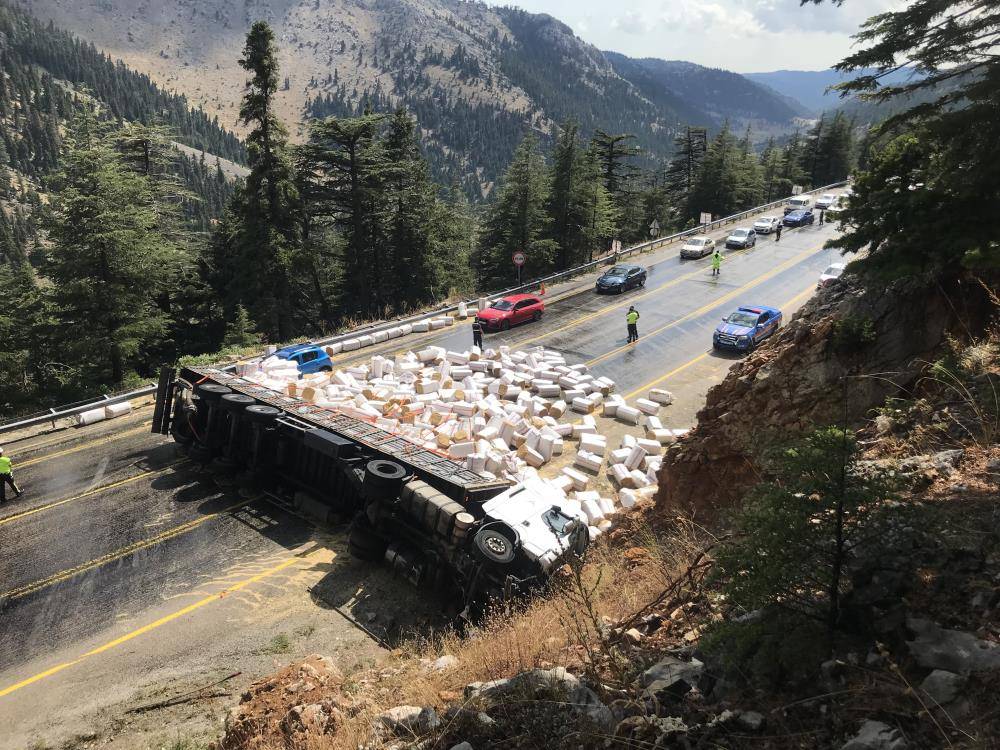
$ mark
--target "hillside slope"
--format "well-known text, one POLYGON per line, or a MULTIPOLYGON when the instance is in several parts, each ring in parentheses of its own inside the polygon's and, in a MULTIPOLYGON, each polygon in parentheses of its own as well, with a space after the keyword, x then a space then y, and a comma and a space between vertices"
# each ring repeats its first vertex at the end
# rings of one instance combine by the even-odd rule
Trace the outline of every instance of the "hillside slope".
MULTIPOLYGON (((738 117, 730 115, 732 88, 695 86, 699 94, 695 103, 686 100, 699 76, 717 77, 723 73, 693 66, 657 72, 656 78, 678 74, 677 95, 653 90, 621 60, 613 65, 606 55, 576 37, 570 28, 549 16, 455 0, 346 0, 334 3, 329 0, 167 0, 31 0, 30 11, 78 34, 169 88, 182 92, 229 128, 235 126, 246 73, 237 64, 246 31, 252 21, 264 18, 276 29, 284 78, 278 112, 287 122, 300 123, 304 115, 350 114, 369 106, 376 110, 405 105, 419 116, 425 145, 439 180, 460 179, 486 193, 527 128, 547 134, 555 122, 574 117, 587 135, 597 128, 635 133, 652 160, 669 155, 676 127, 689 124, 717 126, 727 115, 786 128, 792 111, 780 98, 732 74, 724 74, 737 89, 758 91, 757 96, 741 97, 738 117)), ((300 124, 296 136, 305 136, 300 124)))

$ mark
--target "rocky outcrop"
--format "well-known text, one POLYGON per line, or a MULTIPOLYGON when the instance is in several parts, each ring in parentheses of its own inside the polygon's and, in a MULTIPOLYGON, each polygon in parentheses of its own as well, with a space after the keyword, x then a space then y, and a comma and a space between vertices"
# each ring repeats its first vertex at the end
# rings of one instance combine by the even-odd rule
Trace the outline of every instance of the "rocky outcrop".
POLYGON ((708 392, 705 406, 698 414, 698 426, 668 450, 659 474, 658 506, 709 517, 738 501, 761 474, 758 459, 761 447, 806 433, 815 426, 864 419, 889 396, 913 383, 924 361, 932 358, 950 331, 980 326, 981 310, 989 309, 982 286, 973 280, 955 281, 948 289, 912 280, 901 280, 887 287, 866 291, 844 280, 821 291, 770 341, 731 368, 725 380, 708 392))

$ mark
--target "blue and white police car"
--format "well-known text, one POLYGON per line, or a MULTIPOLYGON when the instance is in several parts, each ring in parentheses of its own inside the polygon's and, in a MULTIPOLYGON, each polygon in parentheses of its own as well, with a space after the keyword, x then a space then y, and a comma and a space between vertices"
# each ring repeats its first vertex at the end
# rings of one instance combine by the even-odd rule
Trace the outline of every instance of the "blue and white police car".
POLYGON ((774 334, 782 323, 782 312, 776 308, 764 306, 741 306, 724 319, 713 334, 713 349, 743 352, 751 351, 766 338, 774 334))

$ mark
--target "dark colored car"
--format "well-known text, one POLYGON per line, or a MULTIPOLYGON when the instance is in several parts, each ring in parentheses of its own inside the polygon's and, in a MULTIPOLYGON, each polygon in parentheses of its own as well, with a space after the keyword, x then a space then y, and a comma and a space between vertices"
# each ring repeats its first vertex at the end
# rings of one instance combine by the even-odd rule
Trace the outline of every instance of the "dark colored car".
POLYGON ((622 293, 629 289, 645 286, 647 274, 645 269, 637 265, 624 264, 615 266, 603 274, 596 282, 596 293, 622 293))
POLYGON ((783 223, 786 227, 798 227, 806 225, 812 225, 815 221, 815 216, 812 210, 795 210, 784 216, 783 223))
POLYGON ((782 312, 776 308, 763 306, 740 307, 724 319, 713 334, 713 348, 743 352, 751 351, 762 341, 777 331, 782 321, 782 312))
POLYGON ((544 302, 534 295, 520 294, 505 297, 495 301, 490 307, 477 313, 476 319, 485 330, 507 330, 513 325, 529 321, 538 321, 544 313, 544 302))

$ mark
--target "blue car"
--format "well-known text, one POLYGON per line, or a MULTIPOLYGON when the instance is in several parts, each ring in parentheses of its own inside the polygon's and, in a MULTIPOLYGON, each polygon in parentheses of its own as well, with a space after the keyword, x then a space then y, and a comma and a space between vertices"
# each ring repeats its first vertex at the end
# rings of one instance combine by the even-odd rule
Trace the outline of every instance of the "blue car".
POLYGON ((814 224, 815 216, 811 210, 794 210, 785 215, 782 223, 787 227, 797 227, 814 224))
POLYGON ((713 334, 713 349, 743 352, 752 351, 757 345, 777 331, 782 321, 782 312, 776 308, 764 306, 740 307, 723 320, 713 334))
POLYGON ((332 371, 332 363, 329 356, 323 348, 312 344, 301 344, 283 348, 275 352, 273 356, 293 362, 297 365, 300 375, 310 374, 322 371, 332 371))

